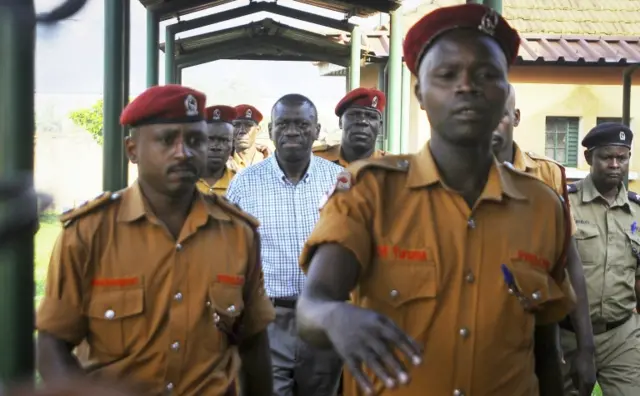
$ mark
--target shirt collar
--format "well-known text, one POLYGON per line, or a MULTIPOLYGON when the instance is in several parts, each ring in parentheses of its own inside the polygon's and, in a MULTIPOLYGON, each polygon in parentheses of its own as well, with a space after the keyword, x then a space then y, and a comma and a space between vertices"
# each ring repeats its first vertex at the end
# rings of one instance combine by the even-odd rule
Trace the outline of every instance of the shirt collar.
MULTIPOLYGON (((286 184, 291 184, 287 177, 283 171, 280 167, 277 160, 277 153, 264 160, 270 162, 271 168, 279 182, 286 184)), ((300 180, 300 183, 308 183, 311 177, 316 169, 317 160, 313 154, 310 154, 310 162, 306 172, 300 180)))
MULTIPOLYGON (((606 202, 607 201, 600 193, 595 186, 592 179, 591 174, 588 174, 582 183, 582 202, 587 203, 591 202, 599 198, 606 202)), ((628 198, 628 193, 623 183, 621 185, 613 203, 609 207, 615 207, 619 206, 622 207, 631 208, 628 198)))
MULTIPOLYGON (((407 180, 408 187, 413 188, 418 188, 440 183, 442 187, 447 188, 441 180, 438 170, 429 148, 428 142, 419 152, 411 157, 407 180)), ((521 193, 514 184, 508 170, 502 169, 495 158, 494 162, 489 172, 489 177, 479 200, 489 200, 502 201, 502 196, 505 195, 515 199, 526 199, 526 195, 521 193)))
POLYGON ((518 170, 524 172, 528 170, 537 168, 540 165, 523 152, 515 142, 513 142, 514 153, 513 160, 513 166, 518 170))
MULTIPOLYGON (((117 217, 118 221, 125 222, 132 222, 146 216, 150 221, 156 221, 157 217, 152 212, 142 192, 138 182, 136 182, 124 191, 121 199, 122 203, 118 211, 117 217)), ((190 227, 195 228, 205 225, 210 216, 218 220, 231 221, 230 216, 217 205, 207 205, 203 194, 198 191, 195 195, 194 202, 188 216, 187 221, 190 227)))

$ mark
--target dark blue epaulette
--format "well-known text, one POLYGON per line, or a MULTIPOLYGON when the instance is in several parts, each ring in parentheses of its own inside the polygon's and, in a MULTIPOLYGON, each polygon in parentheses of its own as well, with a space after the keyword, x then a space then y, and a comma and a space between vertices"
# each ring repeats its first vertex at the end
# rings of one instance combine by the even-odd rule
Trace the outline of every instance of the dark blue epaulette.
POLYGON ((567 193, 574 193, 578 191, 576 184, 568 184, 567 189, 567 193))
POLYGON ((640 205, 640 195, 634 192, 630 191, 628 193, 628 200, 640 205))

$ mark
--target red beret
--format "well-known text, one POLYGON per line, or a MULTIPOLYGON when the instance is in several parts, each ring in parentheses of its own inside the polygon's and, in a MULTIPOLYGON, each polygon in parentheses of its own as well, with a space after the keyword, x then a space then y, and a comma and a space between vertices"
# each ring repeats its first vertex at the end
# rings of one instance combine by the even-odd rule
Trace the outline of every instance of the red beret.
POLYGON ((416 76, 420 61, 432 43, 445 33, 455 29, 472 29, 495 39, 505 53, 508 63, 512 65, 517 56, 520 42, 520 38, 516 30, 511 27, 504 18, 492 9, 480 4, 469 3, 461 5, 439 8, 427 14, 412 26, 406 36, 403 45, 405 63, 411 72, 416 76))
POLYGON ((232 123, 237 117, 237 113, 235 108, 230 106, 222 105, 216 105, 205 108, 206 116, 207 123, 220 122, 232 123))
POLYGON ((258 124, 262 121, 263 116, 255 107, 246 104, 242 104, 235 107, 237 114, 237 119, 251 120, 258 124))
POLYGON ((205 94, 187 87, 179 85, 166 85, 162 86, 154 86, 147 89, 126 106, 122 112, 120 119, 122 125, 136 126, 152 124, 171 123, 187 123, 201 121, 204 119, 204 111, 206 99, 205 94))
POLYGON ((384 110, 386 103, 386 97, 384 93, 376 89, 370 88, 356 88, 348 93, 340 100, 335 109, 335 114, 340 118, 346 109, 352 106, 357 106, 376 109, 380 112, 384 110))

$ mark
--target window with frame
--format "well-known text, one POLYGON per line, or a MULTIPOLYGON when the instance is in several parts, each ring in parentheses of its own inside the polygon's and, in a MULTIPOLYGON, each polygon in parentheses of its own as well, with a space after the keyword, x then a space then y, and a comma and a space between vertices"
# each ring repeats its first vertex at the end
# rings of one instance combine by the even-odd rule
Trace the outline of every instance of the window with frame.
POLYGON ((567 167, 577 167, 578 155, 579 125, 580 121, 579 117, 546 117, 545 148, 545 156, 551 158, 567 167))

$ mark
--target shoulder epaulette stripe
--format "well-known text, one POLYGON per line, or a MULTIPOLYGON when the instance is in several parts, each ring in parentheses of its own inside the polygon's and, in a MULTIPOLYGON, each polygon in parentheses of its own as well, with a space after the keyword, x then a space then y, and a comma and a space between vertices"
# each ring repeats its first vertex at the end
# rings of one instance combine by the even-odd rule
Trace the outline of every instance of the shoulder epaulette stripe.
POLYGON ((637 203, 635 204, 640 204, 640 195, 634 192, 630 191, 628 193, 628 199, 631 201, 637 203))
POLYGON ((225 211, 243 220, 249 224, 254 230, 258 228, 260 224, 259 220, 249 214, 245 212, 236 204, 228 200, 225 196, 214 195, 205 197, 211 200, 217 204, 225 211))
POLYGON ((357 161, 350 165, 347 169, 349 172, 357 178, 364 170, 371 169, 382 169, 390 171, 403 172, 407 172, 409 168, 409 156, 402 156, 386 155, 383 157, 366 159, 357 161))
POLYGON ((574 193, 578 191, 576 184, 569 184, 567 187, 567 192, 570 193, 574 193))
POLYGON ((120 199, 121 193, 117 192, 113 193, 109 192, 104 192, 92 200, 83 202, 78 206, 64 212, 59 216, 59 220, 63 223, 63 227, 67 227, 76 220, 94 211, 95 210, 120 199))

